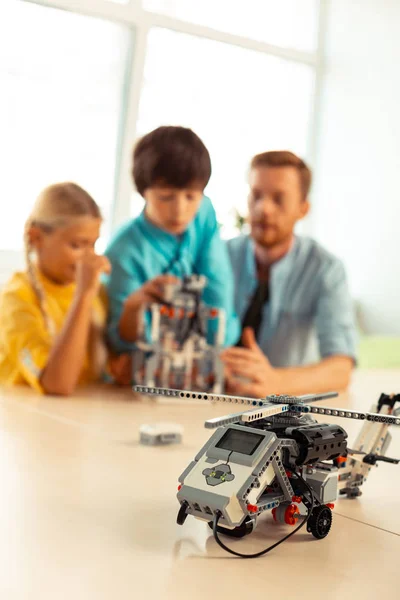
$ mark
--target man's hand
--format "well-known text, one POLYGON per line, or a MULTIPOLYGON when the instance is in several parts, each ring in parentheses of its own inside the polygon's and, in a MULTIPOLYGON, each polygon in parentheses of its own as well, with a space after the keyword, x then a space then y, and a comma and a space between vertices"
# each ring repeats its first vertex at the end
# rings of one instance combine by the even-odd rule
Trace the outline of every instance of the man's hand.
POLYGON ((280 394, 281 376, 279 371, 272 366, 258 345, 252 328, 245 328, 242 336, 243 348, 228 348, 221 353, 221 358, 225 366, 227 392, 238 395, 254 397, 264 397, 270 394, 280 394))

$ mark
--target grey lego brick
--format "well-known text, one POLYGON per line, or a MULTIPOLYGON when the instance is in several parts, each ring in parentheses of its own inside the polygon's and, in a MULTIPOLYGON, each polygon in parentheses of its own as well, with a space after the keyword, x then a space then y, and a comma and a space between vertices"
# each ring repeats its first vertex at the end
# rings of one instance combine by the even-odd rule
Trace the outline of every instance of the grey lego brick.
MULTIPOLYGON (((217 510, 226 515, 224 510, 230 501, 229 497, 216 494, 210 491, 200 490, 191 486, 183 485, 177 495, 179 502, 186 500, 190 506, 189 513, 212 521, 215 513, 217 510), (194 505, 198 505, 201 510, 197 510, 193 509, 194 505), (209 508, 210 512, 205 509, 209 508)), ((224 521, 230 526, 236 525, 224 517, 219 520, 224 521)))
POLYGON ((203 455, 211 445, 215 444, 222 436, 225 433, 222 429, 221 431, 215 431, 213 435, 208 439, 196 455, 194 460, 197 462, 203 455))
POLYGON ((183 482, 186 477, 196 465, 197 463, 197 461, 193 460, 185 469, 179 477, 178 480, 180 483, 184 483, 183 482))

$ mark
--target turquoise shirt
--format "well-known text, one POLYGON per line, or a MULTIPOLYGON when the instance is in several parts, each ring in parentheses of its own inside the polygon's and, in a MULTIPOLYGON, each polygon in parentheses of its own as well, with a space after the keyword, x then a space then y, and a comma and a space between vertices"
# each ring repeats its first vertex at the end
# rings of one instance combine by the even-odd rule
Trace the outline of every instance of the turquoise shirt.
MULTIPOLYGON (((345 271, 342 262, 323 248, 315 241, 309 238, 296 236, 291 250, 280 260, 271 266, 270 277, 270 300, 265 304, 258 339, 260 346, 274 367, 284 367, 311 364, 331 355, 345 355, 356 359, 356 331, 352 299, 349 292, 345 271)), ((253 239, 249 236, 245 235, 228 241, 227 245, 235 275, 235 309, 239 316, 243 317, 257 285, 256 268, 253 239)))
MULTIPOLYGON (((240 334, 240 323, 234 311, 234 288, 233 275, 226 247, 219 235, 215 211, 209 198, 204 196, 197 214, 181 237, 170 234, 149 222, 143 211, 139 216, 126 224, 119 230, 111 242, 105 253, 112 265, 112 272, 105 279, 109 300, 109 312, 108 337, 113 350, 119 353, 128 351, 134 348, 134 344, 122 340, 119 334, 118 325, 122 312, 125 299, 149 280, 161 274, 167 273, 180 277, 193 274, 204 275, 207 279, 207 285, 204 291, 203 300, 207 305, 226 310, 226 328, 225 345, 235 344, 240 334)), ((146 316, 149 324, 149 315, 146 316)))

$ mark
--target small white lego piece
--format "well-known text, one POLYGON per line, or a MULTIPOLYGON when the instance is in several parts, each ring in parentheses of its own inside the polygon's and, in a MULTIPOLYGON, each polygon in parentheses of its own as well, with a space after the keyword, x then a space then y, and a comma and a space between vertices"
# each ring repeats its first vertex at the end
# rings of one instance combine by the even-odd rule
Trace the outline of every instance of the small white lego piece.
POLYGON ((144 445, 164 445, 176 443, 180 443, 182 440, 183 430, 183 426, 176 423, 158 422, 159 423, 145 424, 141 425, 139 429, 140 437, 140 443, 144 445))

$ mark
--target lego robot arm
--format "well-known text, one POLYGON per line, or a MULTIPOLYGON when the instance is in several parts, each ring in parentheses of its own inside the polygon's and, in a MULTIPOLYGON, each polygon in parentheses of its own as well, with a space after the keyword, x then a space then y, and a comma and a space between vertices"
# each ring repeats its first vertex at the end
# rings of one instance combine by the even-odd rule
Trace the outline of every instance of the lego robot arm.
POLYGON ((394 458, 388 457, 374 453, 367 453, 360 451, 353 450, 348 448, 347 451, 350 456, 355 460, 358 460, 362 462, 367 464, 374 465, 379 461, 386 462, 393 464, 400 464, 400 459, 396 459, 394 458), (358 456, 362 456, 364 458, 358 458, 358 456))

